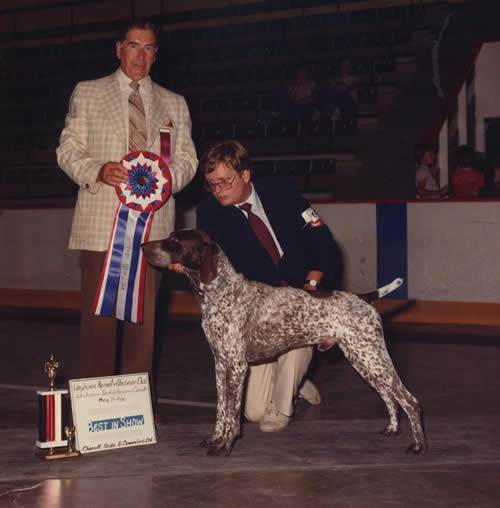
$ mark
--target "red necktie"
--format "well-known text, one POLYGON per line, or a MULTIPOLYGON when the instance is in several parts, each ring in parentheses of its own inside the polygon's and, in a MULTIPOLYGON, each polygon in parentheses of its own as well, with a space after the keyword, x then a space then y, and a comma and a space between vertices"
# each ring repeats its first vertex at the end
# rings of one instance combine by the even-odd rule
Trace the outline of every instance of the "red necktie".
POLYGON ((238 206, 248 214, 248 220, 251 227, 271 258, 275 265, 277 266, 280 260, 280 255, 277 246, 266 224, 255 214, 251 210, 251 203, 245 203, 238 206))

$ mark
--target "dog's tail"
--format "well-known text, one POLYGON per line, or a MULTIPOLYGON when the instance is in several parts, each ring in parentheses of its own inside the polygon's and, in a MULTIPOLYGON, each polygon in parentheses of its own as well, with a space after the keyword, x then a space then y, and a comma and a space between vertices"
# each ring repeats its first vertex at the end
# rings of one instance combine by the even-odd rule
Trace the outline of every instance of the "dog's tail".
POLYGON ((360 294, 356 295, 362 299, 369 303, 370 303, 377 299, 382 298, 395 290, 403 284, 403 278, 396 278, 390 283, 374 291, 368 293, 360 294))

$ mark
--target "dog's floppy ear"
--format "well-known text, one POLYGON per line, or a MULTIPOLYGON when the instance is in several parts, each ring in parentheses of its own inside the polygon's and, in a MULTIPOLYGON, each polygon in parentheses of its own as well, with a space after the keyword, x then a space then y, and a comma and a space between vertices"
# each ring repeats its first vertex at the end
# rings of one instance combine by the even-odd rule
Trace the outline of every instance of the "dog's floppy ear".
POLYGON ((204 284, 208 284, 214 280, 217 275, 217 268, 219 247, 212 242, 208 243, 203 243, 200 247, 200 279, 204 284))

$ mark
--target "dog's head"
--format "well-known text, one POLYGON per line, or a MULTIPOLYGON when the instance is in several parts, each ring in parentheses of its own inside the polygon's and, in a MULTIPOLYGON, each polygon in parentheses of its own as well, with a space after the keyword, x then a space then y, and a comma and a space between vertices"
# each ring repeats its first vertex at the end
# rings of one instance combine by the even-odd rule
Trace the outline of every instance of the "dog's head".
POLYGON ((142 251, 147 261, 152 265, 161 268, 167 268, 170 264, 180 263, 186 272, 199 272, 201 282, 208 284, 217 276, 217 257, 219 250, 218 245, 212 241, 209 235, 202 230, 194 229, 186 229, 173 232, 167 239, 148 242, 142 245, 142 251))

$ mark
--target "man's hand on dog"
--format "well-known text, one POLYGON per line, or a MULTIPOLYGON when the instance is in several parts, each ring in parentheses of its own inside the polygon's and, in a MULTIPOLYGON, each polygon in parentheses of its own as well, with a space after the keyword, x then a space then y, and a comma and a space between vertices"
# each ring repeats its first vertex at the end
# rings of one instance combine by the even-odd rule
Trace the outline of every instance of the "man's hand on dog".
POLYGON ((307 275, 306 279, 306 283, 303 285, 303 289, 307 290, 308 291, 317 291, 318 289, 317 285, 318 286, 323 276, 323 272, 322 272, 315 270, 311 270, 307 275), (311 280, 315 280, 317 284, 314 286, 308 283, 311 280))

